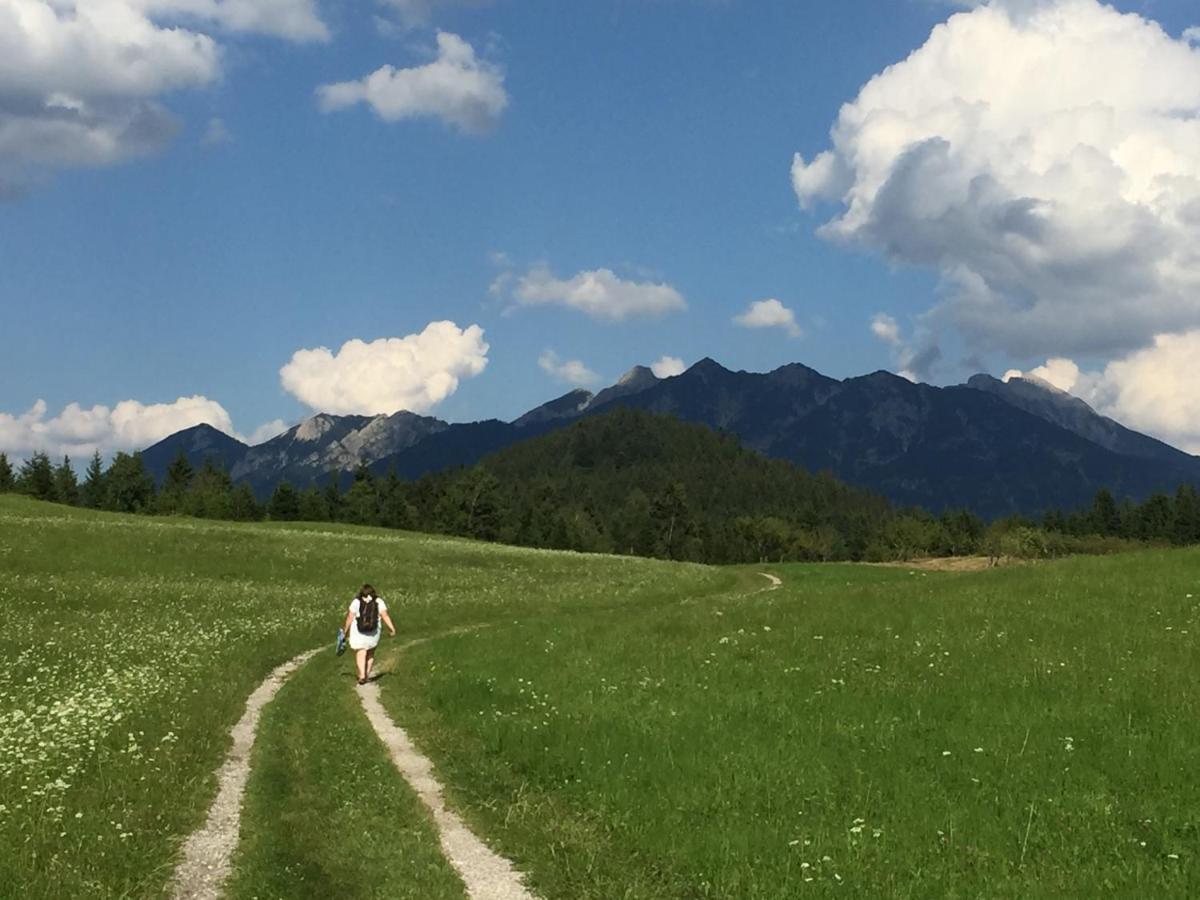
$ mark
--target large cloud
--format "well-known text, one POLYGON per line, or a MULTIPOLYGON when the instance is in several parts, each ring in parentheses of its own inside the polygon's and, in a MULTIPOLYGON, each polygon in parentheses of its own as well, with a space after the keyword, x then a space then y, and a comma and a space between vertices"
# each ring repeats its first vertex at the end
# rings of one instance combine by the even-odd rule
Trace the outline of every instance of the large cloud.
POLYGON ((302 402, 316 410, 336 414, 388 414, 401 410, 424 414, 456 391, 460 380, 481 374, 486 365, 489 346, 483 339, 483 331, 477 324, 461 329, 451 321, 431 322, 421 333, 399 338, 385 338, 368 343, 357 339, 345 342, 336 354, 325 348, 298 350, 280 371, 283 387, 302 402))
POLYGON ((497 66, 479 58, 470 44, 455 34, 440 31, 437 36, 438 54, 434 61, 422 66, 400 69, 386 65, 360 80, 324 85, 316 89, 320 109, 329 112, 365 102, 384 120, 391 121, 420 117, 436 117, 469 133, 482 133, 494 128, 508 104, 503 71, 497 66))
POLYGON ((109 165, 160 149, 176 132, 176 122, 159 100, 172 91, 208 85, 220 76, 220 53, 216 39, 199 28, 265 33, 295 40, 321 39, 328 36, 311 0, 0 0, 0 191, 12 191, 56 168, 109 165))
MULTIPOLYGON (((1193 453, 1200 453, 1200 391, 1196 390, 1200 369, 1200 329, 1182 334, 1156 336, 1153 345, 1108 364, 1100 371, 1084 371, 1071 359, 1053 358, 1028 373, 1083 399, 1099 411, 1131 427, 1151 434, 1193 453)), ((1013 370, 1008 376, 1022 373, 1013 370)))
POLYGON ((100 405, 84 408, 74 403, 68 405, 56 416, 48 418, 46 403, 39 399, 29 411, 18 415, 0 413, 0 450, 21 459, 36 451, 44 451, 56 458, 68 454, 78 460, 91 455, 96 449, 105 455, 113 451, 142 449, 180 430, 205 422, 226 433, 236 435, 229 415, 219 403, 201 396, 181 397, 172 403, 145 404, 132 400, 123 401, 112 407, 100 405))
POLYGON ((1021 359, 1037 355, 1121 355, 1150 345, 1158 334, 1185 332, 1200 325, 1200 50, 1152 22, 1090 0, 1015 2, 992 2, 949 18, 914 54, 871 79, 841 111, 832 130, 832 148, 809 160, 795 156, 792 183, 802 205, 830 199, 843 207, 821 232, 829 238, 877 247, 895 261, 934 267, 944 276, 944 297, 927 323, 954 325, 975 349, 1002 351, 1021 359))
MULTIPOLYGON (((660 317, 668 313, 686 309, 686 302, 681 294, 668 283, 638 282, 622 279, 609 269, 581 271, 569 279, 558 279, 546 266, 535 266, 518 279, 512 293, 517 305, 562 305, 581 311, 595 319, 616 323, 634 317, 660 317)), ((493 286, 494 291, 506 289, 508 283, 498 280, 493 286)))

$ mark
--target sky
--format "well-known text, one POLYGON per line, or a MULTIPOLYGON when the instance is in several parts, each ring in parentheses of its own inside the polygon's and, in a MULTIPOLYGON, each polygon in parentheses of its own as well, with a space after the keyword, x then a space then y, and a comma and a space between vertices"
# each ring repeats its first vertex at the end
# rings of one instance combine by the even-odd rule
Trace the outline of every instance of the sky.
POLYGON ((36 449, 79 457, 142 447, 202 420, 256 443, 316 412, 376 414, 406 409, 454 421, 513 417, 574 387, 600 388, 639 363, 666 377, 708 355, 731 369, 762 371, 798 361, 839 379, 886 369, 932 384, 957 384, 975 372, 1036 375, 1133 427, 1200 453, 1200 9, 1182 0, 845 1, 832 5, 768 0, 427 0, 0 0, 0 450, 20 459, 36 449))

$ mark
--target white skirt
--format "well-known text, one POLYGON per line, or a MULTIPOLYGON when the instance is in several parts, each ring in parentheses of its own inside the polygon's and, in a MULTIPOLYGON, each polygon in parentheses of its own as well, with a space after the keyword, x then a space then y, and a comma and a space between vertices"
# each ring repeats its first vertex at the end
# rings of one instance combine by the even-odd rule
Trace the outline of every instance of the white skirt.
POLYGON ((370 634, 364 634, 359 631, 356 621, 352 621, 348 641, 350 649, 357 650, 366 650, 375 648, 379 644, 382 628, 377 628, 375 632, 370 634))

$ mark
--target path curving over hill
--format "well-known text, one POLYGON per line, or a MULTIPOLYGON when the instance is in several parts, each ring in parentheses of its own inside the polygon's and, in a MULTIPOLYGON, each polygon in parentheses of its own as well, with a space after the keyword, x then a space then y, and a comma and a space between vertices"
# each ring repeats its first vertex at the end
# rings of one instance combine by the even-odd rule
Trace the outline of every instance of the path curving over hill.
POLYGON ((171 886, 172 900, 214 900, 221 896, 223 886, 230 873, 231 858, 238 842, 242 804, 250 769, 250 758, 262 710, 274 697, 288 676, 317 653, 319 648, 301 654, 273 670, 248 698, 245 711, 231 731, 232 745, 223 764, 217 772, 218 791, 204 824, 189 836, 182 849, 182 857, 175 870, 171 886))
POLYGON ((762 577, 766 578, 770 581, 770 585, 764 590, 775 590, 782 586, 782 580, 776 575, 763 572, 765 573, 757 573, 762 577))

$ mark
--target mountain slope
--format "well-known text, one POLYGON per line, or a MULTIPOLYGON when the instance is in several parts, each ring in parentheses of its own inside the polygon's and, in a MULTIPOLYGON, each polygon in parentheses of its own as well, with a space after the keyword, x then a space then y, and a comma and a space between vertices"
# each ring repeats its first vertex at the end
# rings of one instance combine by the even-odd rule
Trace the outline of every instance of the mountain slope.
POLYGON ((977 374, 968 379, 967 386, 973 389, 988 392, 1023 410, 1062 427, 1094 443, 1119 454, 1186 465, 1195 460, 1192 456, 1169 445, 1125 427, 1110 418, 1098 414, 1085 402, 1039 379, 1031 377, 1014 377, 1006 382, 985 374, 977 374))
POLYGON ((182 449, 193 469, 200 469, 207 459, 227 471, 235 467, 250 448, 245 444, 207 424, 200 424, 173 434, 142 451, 142 461, 147 471, 161 484, 170 465, 182 449))

